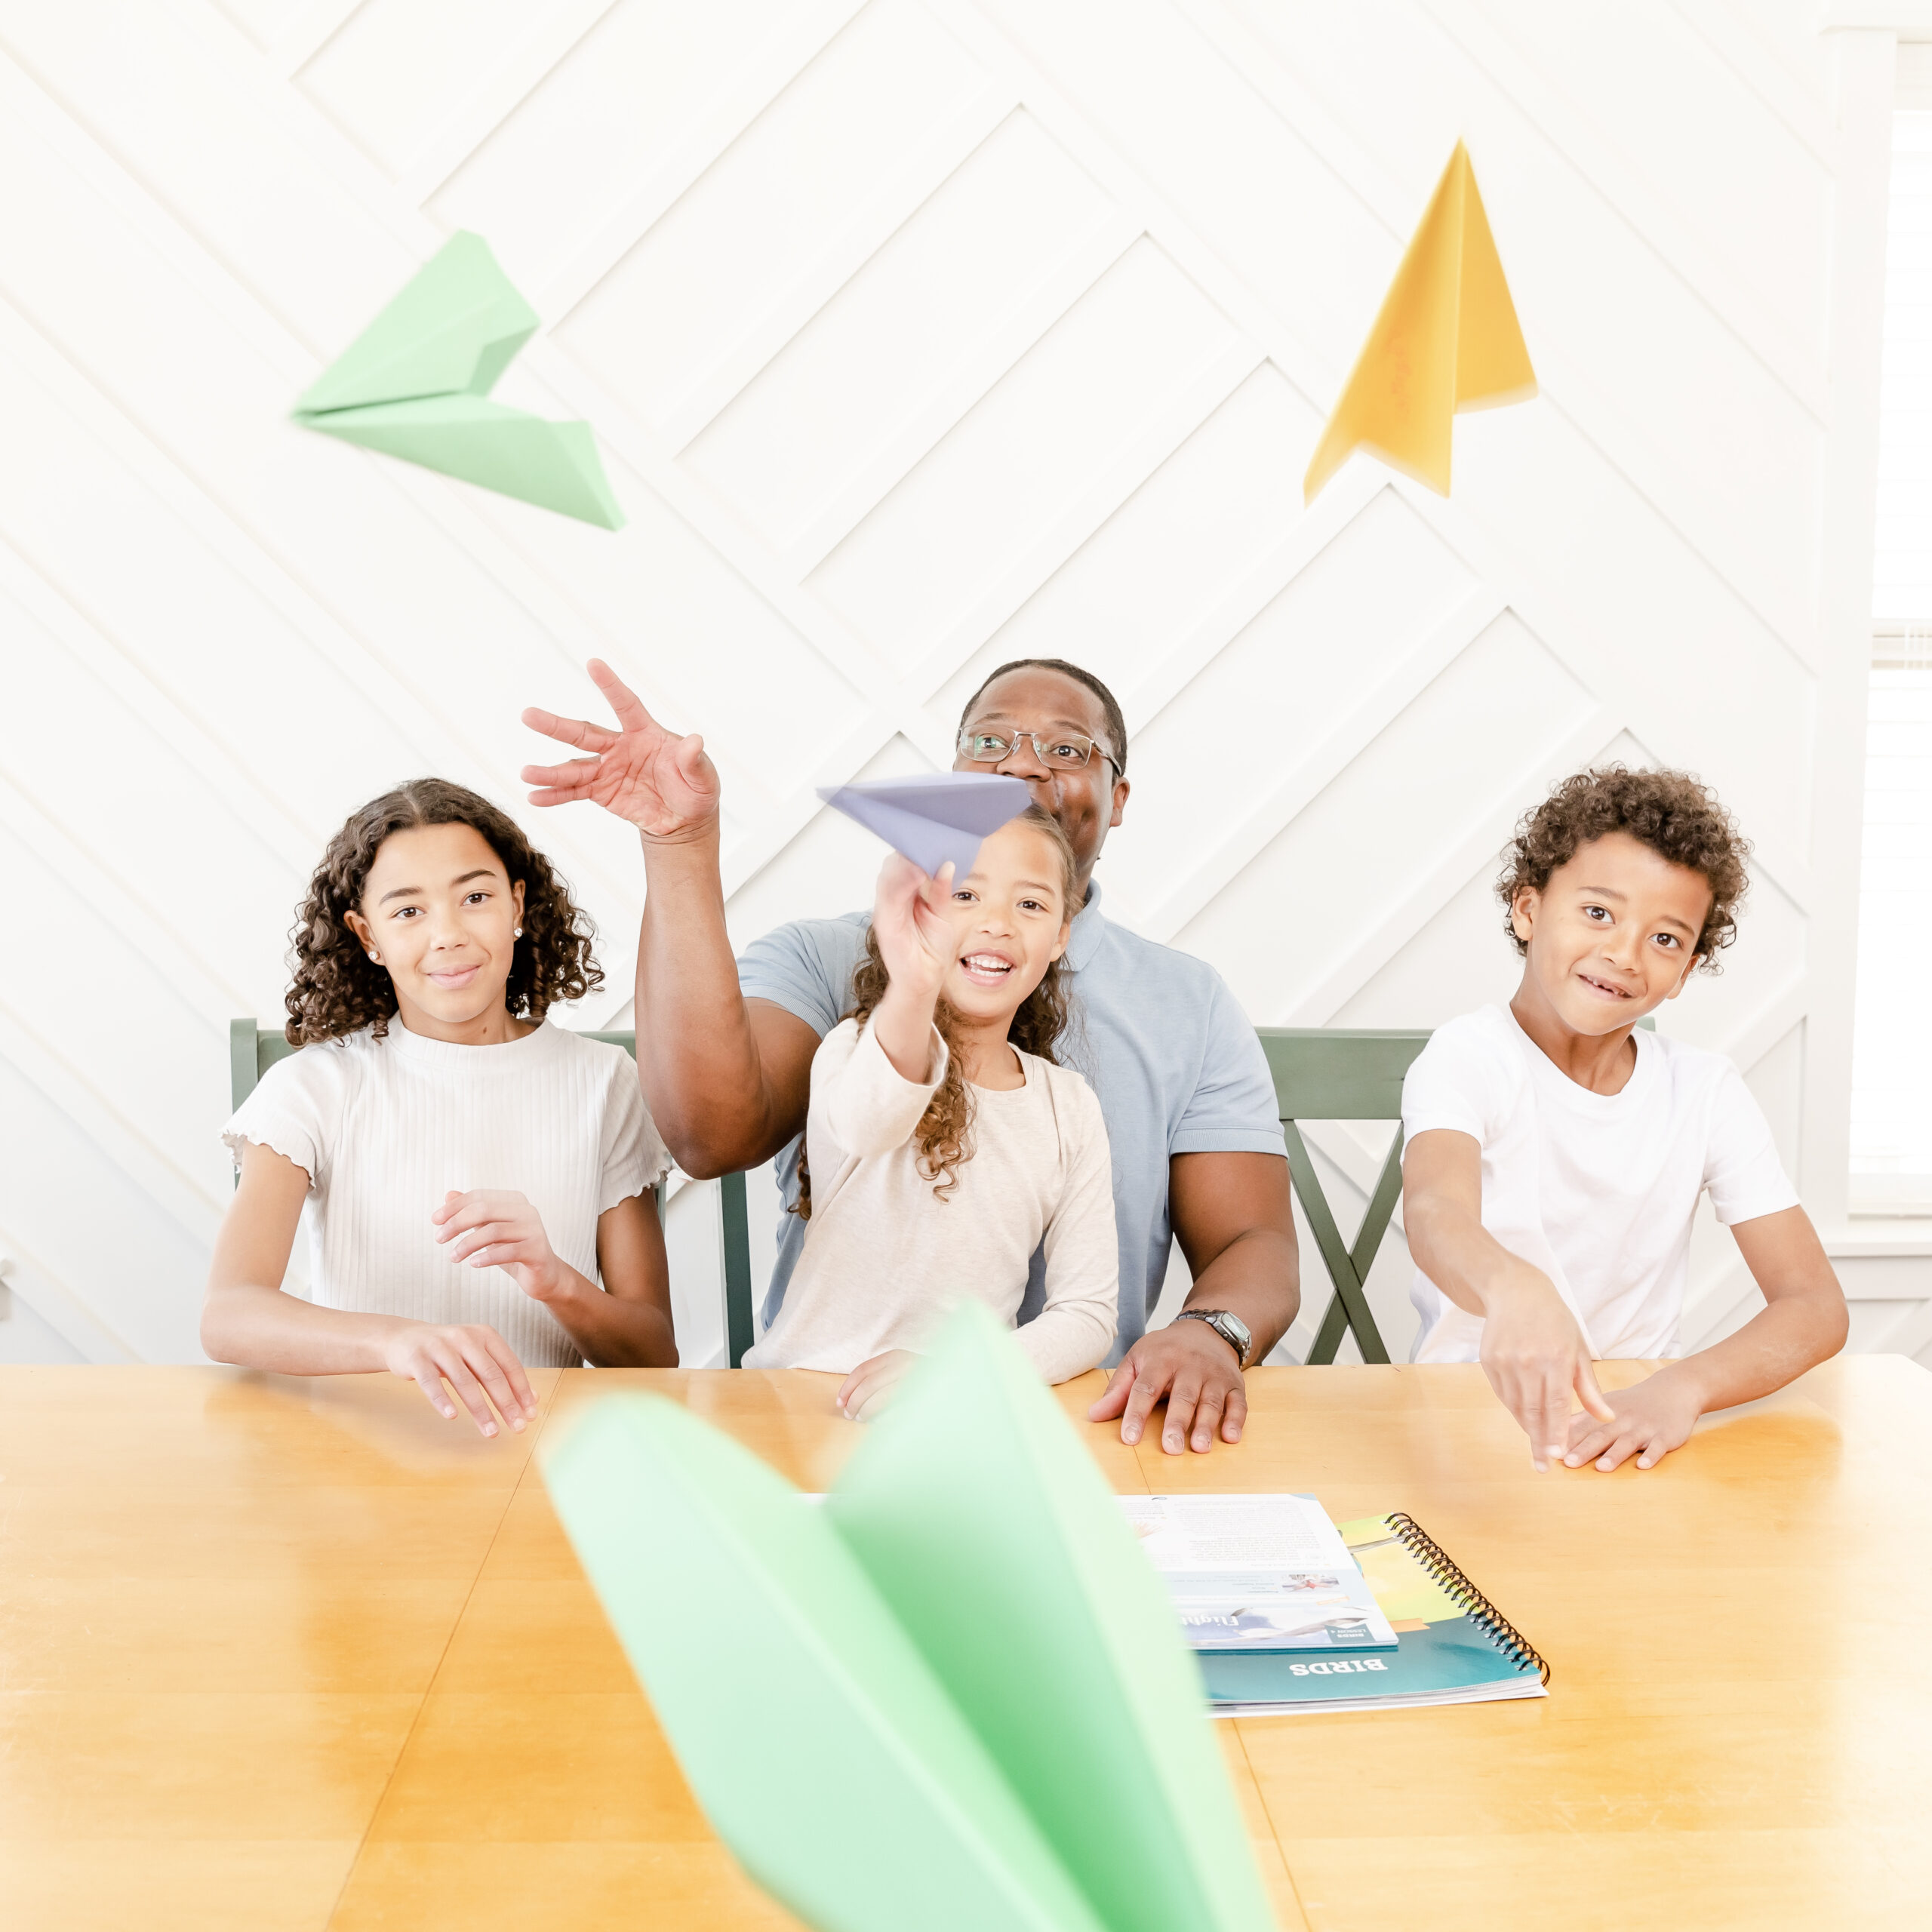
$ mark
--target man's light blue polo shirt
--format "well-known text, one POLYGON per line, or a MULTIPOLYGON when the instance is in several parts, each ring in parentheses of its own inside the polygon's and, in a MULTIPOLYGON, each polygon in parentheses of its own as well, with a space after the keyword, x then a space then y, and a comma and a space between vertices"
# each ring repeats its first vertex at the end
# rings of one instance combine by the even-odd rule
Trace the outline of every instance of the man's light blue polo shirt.
MULTIPOLYGON (((1072 968, 1072 1017, 1057 1056, 1087 1077, 1099 1097, 1109 1136, 1121 1266, 1120 1322, 1112 1361, 1142 1334, 1162 1288, 1170 1256, 1169 1160, 1174 1155, 1217 1151, 1286 1154, 1272 1078, 1255 1031, 1218 974, 1202 960, 1126 932, 1103 917, 1097 884, 1075 921, 1066 956, 1072 968)), ((852 983, 870 913, 789 923, 753 943, 737 963, 743 995, 771 1001, 803 1019, 822 1038, 852 1007, 852 983)), ((777 1258, 764 1312, 767 1326, 776 1316, 804 1239, 805 1224, 789 1212, 782 1217, 777 1258)), ((774 1164, 786 1207, 796 1200, 798 1140, 792 1141, 774 1164)), ((1042 1260, 1037 1253, 1020 1319, 1029 1320, 1042 1304, 1042 1260)))

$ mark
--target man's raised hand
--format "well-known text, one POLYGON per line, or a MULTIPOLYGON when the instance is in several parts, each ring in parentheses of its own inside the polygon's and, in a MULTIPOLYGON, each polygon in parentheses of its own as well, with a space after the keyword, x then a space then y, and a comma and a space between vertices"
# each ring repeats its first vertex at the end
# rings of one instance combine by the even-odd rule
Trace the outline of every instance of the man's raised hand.
POLYGON ((584 720, 566 718, 534 706, 521 713, 525 726, 589 754, 554 766, 526 765, 521 774, 532 804, 545 807, 587 799, 636 826, 647 838, 674 841, 706 832, 716 824, 721 786, 699 734, 678 735, 665 730, 605 662, 593 658, 586 668, 611 706, 619 726, 616 731, 584 720))

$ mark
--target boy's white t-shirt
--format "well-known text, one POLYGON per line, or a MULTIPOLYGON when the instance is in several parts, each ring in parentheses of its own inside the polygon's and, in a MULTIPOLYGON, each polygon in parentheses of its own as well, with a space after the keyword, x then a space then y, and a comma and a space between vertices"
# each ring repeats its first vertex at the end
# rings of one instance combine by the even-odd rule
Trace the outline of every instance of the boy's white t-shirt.
POLYGON ((520 1039, 496 1045, 460 1045, 420 1037, 393 1018, 381 1038, 368 1029, 306 1048, 272 1066, 223 1131, 238 1167, 245 1143, 266 1144, 308 1173, 312 1300, 327 1307, 403 1316, 441 1324, 490 1324, 528 1366, 577 1366, 582 1354, 565 1329, 503 1269, 452 1263, 429 1217, 450 1189, 514 1189, 536 1207, 554 1253, 592 1281, 598 1280, 597 1220, 602 1212, 656 1183, 671 1163, 645 1106, 634 1063, 623 1049, 543 1023, 520 1039))
MULTIPOLYGON (((1405 1078, 1401 1109, 1405 1137, 1443 1128, 1470 1134, 1481 1146, 1481 1223, 1506 1248, 1546 1272, 1580 1322, 1594 1359, 1660 1358, 1677 1353, 1693 1215, 1700 1192, 1708 1186, 1718 1220, 1730 1226, 1798 1205, 1763 1112, 1728 1058, 1651 1032, 1634 1031, 1637 1065, 1620 1093, 1600 1095, 1571 1081, 1536 1046, 1506 1007, 1490 1006, 1452 1020, 1436 1032, 1405 1078)), ((1418 1269, 1410 1292, 1423 1321, 1411 1359, 1432 1362, 1478 1361, 1483 1318, 1456 1306, 1418 1269)))

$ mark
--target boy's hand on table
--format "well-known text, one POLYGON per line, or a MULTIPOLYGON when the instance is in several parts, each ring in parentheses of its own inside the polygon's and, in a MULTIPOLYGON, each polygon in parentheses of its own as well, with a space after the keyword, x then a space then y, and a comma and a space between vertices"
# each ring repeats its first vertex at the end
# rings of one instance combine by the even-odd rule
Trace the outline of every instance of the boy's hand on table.
POLYGON ((1203 1321, 1175 1322, 1143 1335, 1117 1367, 1106 1390, 1089 1411, 1090 1420, 1098 1422, 1121 1417, 1121 1440, 1131 1446, 1139 1442, 1152 1408, 1164 1396, 1168 1402, 1161 1445, 1168 1454, 1179 1455, 1188 1447, 1201 1454, 1211 1451, 1217 1436, 1230 1443, 1239 1441, 1246 1414, 1245 1390, 1241 1369, 1229 1344, 1203 1321))
POLYGON ((1522 1263, 1487 1294, 1479 1358, 1493 1389, 1528 1435, 1534 1466, 1541 1473, 1550 1460, 1564 1458, 1571 1442, 1571 1398, 1573 1390, 1595 1421, 1608 1424, 1616 1416, 1597 1385, 1583 1337, 1574 1317, 1546 1275, 1526 1263, 1522 1263))
POLYGON ((898 1383, 920 1358, 916 1352, 894 1349, 871 1358, 852 1371, 841 1384, 835 1398, 835 1404, 848 1419, 862 1423, 873 1420, 882 1410, 898 1383))
POLYGON ((453 1263, 467 1263, 474 1268, 501 1266, 512 1276, 523 1291, 540 1303, 565 1294, 580 1278, 555 1254, 536 1208, 521 1192, 512 1190, 480 1189, 460 1193, 452 1190, 431 1216, 438 1243, 455 1242, 450 1257, 453 1263))
POLYGON ((537 1414, 538 1404, 518 1358, 494 1329, 487 1325, 441 1325, 412 1321, 401 1322, 383 1348, 385 1365, 392 1374, 415 1381, 431 1404, 447 1420, 457 1414, 444 1389, 446 1382, 470 1413, 482 1435, 495 1436, 498 1413, 518 1432, 537 1414))
POLYGON ((1603 1422, 1590 1415, 1576 1415, 1571 1420, 1570 1447, 1563 1460, 1573 1469, 1593 1458, 1598 1470, 1612 1471, 1635 1453, 1638 1469, 1650 1469, 1687 1440, 1703 1409, 1702 1395, 1688 1377, 1668 1368, 1628 1389, 1612 1393, 1607 1399, 1614 1419, 1603 1422))

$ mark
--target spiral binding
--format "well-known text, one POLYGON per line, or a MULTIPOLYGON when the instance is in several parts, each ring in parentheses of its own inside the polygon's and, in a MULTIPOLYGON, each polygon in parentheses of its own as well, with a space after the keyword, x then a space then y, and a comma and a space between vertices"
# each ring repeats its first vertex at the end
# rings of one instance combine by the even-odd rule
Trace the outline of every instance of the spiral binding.
POLYGON ((1516 1665, 1535 1665, 1546 1688, 1551 1674, 1549 1664, 1472 1583, 1447 1554, 1406 1512, 1396 1512, 1384 1518, 1394 1536, 1423 1565, 1437 1583, 1516 1665))

